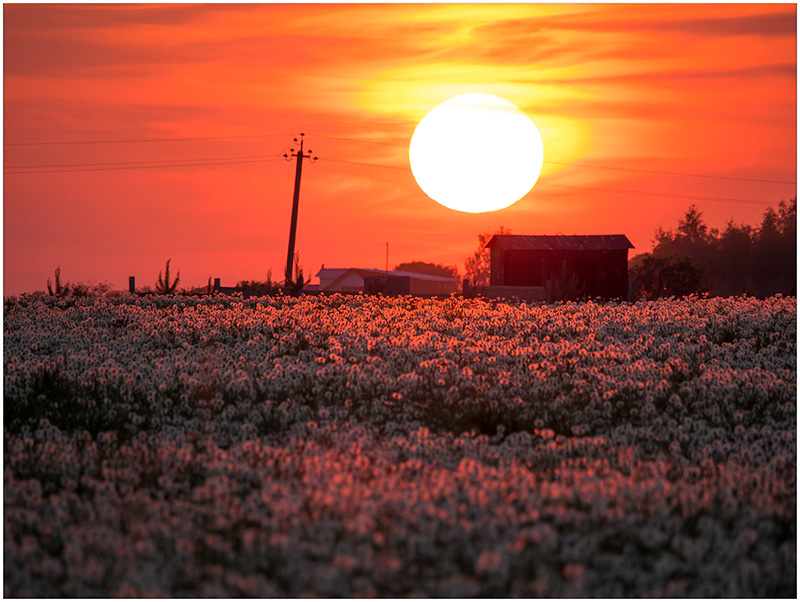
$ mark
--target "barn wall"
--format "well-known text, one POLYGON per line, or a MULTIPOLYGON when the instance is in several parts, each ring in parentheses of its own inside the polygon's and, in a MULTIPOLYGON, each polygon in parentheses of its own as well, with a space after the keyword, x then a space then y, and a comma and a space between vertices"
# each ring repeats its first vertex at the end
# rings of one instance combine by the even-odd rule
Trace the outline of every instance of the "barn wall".
POLYGON ((364 292, 368 294, 399 295, 425 295, 448 294, 458 291, 458 280, 432 280, 421 278, 415 278, 411 276, 388 275, 373 275, 364 277, 364 292))
POLYGON ((458 288, 458 282, 454 280, 452 281, 441 281, 422 279, 411 278, 410 283, 410 293, 419 295, 430 294, 448 294, 457 292, 458 288))
POLYGON ((498 247, 492 247, 490 250, 490 285, 497 286, 504 285, 504 272, 503 267, 504 257, 504 253, 502 249, 498 247))
POLYGON ((626 298, 628 285, 627 268, 627 250, 502 250, 498 248, 492 248, 492 275, 490 281, 492 286, 553 287, 555 283, 563 283, 571 281, 580 296, 611 298, 626 298))
POLYGON ((513 250, 505 252, 504 261, 504 270, 505 278, 503 284, 507 286, 544 286, 544 274, 543 270, 548 252, 544 251, 527 251, 513 250))
POLYGON ((351 273, 344 275, 334 288, 328 288, 324 290, 347 292, 355 292, 363 290, 364 285, 364 281, 363 277, 352 271, 351 273))
POLYGON ((328 274, 323 274, 325 273, 319 275, 320 281, 320 285, 319 283, 320 290, 324 290, 332 284, 338 277, 342 275, 341 272, 334 275, 328 274))
POLYGON ((367 294, 400 295, 410 294, 410 279, 406 276, 400 276, 388 274, 381 274, 379 275, 370 275, 364 277, 364 284, 363 291, 367 294))

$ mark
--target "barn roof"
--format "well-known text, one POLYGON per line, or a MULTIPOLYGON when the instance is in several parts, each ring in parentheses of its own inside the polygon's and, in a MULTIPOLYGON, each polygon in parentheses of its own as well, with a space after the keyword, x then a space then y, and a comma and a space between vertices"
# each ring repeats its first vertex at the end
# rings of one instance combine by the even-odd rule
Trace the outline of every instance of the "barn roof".
POLYGON ((555 235, 551 236, 545 235, 508 235, 498 234, 493 236, 485 246, 487 248, 498 247, 504 250, 617 250, 634 248, 625 235, 555 235))

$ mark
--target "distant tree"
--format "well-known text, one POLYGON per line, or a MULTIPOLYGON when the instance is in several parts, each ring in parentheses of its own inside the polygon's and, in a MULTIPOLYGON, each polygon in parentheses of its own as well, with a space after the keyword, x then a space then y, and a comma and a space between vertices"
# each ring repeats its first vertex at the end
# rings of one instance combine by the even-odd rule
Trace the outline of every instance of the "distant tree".
POLYGON ((782 200, 779 204, 779 227, 782 235, 791 240, 796 240, 797 202, 796 196, 787 203, 782 200))
MULTIPOLYGON (((754 240, 754 263, 757 270, 753 273, 759 296, 765 296, 779 291, 788 293, 787 288, 792 287, 791 281, 796 280, 796 243, 786 246, 782 230, 784 226, 789 230, 796 230, 796 225, 782 223, 781 216, 770 206, 763 214, 762 221, 754 240), (786 269, 791 265, 791 270, 786 269)), ((788 220, 792 211, 784 208, 784 217, 788 220)))
POLYGON ((781 278, 783 282, 781 286, 781 292, 796 295, 797 261, 797 201, 796 196, 787 203, 780 201, 778 215, 778 222, 780 233, 780 243, 777 249, 778 262, 781 268, 781 278))
POLYGON ((678 229, 678 235, 686 240, 691 244, 696 244, 708 242, 708 229, 702 218, 702 213, 695 205, 691 205, 684 216, 679 222, 678 229))
POLYGON ((686 257, 659 257, 647 253, 630 272, 629 276, 633 289, 634 297, 652 299, 671 296, 680 297, 699 292, 707 292, 708 288, 705 276, 702 269, 696 266, 686 257))
POLYGON ((670 244, 675 240, 675 235, 672 229, 663 229, 660 225, 656 230, 654 235, 653 244, 654 248, 660 247, 664 245, 670 244))
POLYGON ((511 234, 511 229, 506 230, 502 225, 494 234, 490 233, 478 234, 479 245, 473 255, 465 260, 465 277, 474 286, 488 286, 490 281, 490 250, 484 247, 495 234, 511 234))
POLYGON ((731 219, 717 240, 715 258, 711 275, 713 279, 713 292, 718 295, 728 296, 754 292, 754 285, 752 280, 753 227, 746 225, 736 225, 731 219))
POLYGON ((417 261, 412 261, 399 264, 395 266, 394 270, 401 271, 405 271, 415 273, 458 279, 459 275, 457 266, 446 266, 439 264, 417 261))
POLYGON ((180 271, 176 276, 174 281, 170 283, 170 267, 171 259, 167 259, 166 264, 165 271, 162 278, 162 272, 159 272, 159 275, 155 290, 159 294, 174 294, 180 281, 180 271))
POLYGON ((763 297, 778 293, 796 294, 797 246, 796 213, 796 197, 787 202, 781 201, 777 209, 767 208, 758 227, 738 225, 730 221, 722 232, 707 227, 702 218, 702 213, 694 206, 689 207, 675 230, 659 227, 655 233, 652 255, 663 259, 684 257, 705 274, 712 294, 725 296, 745 293, 763 297))
POLYGON ((679 223, 676 231, 659 228, 656 231, 653 254, 660 257, 680 256, 689 258, 693 264, 704 269, 708 268, 711 257, 713 243, 715 242, 702 218, 702 212, 693 204, 688 209, 679 223))

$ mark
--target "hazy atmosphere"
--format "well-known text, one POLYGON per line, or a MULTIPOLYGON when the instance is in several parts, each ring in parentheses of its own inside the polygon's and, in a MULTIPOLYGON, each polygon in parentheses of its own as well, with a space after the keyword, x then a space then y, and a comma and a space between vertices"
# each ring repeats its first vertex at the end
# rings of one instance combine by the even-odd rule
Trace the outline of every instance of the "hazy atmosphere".
MULTIPOLYGON (((319 160, 303 168, 296 247, 307 274, 322 267, 384 267, 387 241, 391 265, 416 260, 463 267, 480 234, 504 226, 519 234, 625 234, 634 246, 631 256, 650 250, 657 226, 674 226, 691 203, 700 207, 708 227, 723 229, 728 220, 757 226, 765 209, 796 196, 796 7, 792 5, 237 5, 4 5, 4 294, 42 290, 58 265, 65 281, 106 282, 123 290, 130 275, 151 286, 169 257, 187 286, 205 284, 210 275, 227 284, 283 273, 296 165, 283 159, 300 133, 319 160), (510 207, 491 213, 459 213, 435 203, 419 188, 409 168, 408 144, 418 121, 440 102, 462 93, 490 93, 510 100, 537 124, 545 148, 541 176, 531 191, 510 207)), ((506 149, 500 144, 486 153, 501 157, 506 149)))

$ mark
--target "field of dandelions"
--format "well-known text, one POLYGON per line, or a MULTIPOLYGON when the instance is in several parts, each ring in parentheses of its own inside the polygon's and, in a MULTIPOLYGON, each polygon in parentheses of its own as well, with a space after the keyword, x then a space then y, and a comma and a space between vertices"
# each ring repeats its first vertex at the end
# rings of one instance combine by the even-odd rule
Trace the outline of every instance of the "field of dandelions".
POLYGON ((4 301, 4 595, 14 597, 256 596, 263 597, 585 597, 796 597, 796 298, 671 299, 636 303, 570 303, 536 307, 476 300, 363 297, 134 297, 77 299, 23 295, 4 301))

